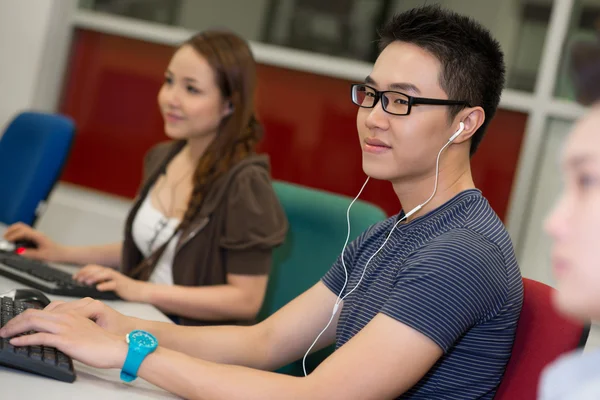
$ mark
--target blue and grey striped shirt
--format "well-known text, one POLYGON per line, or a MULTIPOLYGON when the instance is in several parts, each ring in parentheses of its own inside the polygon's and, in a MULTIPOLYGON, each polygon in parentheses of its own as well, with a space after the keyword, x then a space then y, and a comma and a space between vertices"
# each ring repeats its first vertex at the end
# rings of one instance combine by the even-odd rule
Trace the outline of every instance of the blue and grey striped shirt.
MULTIPOLYGON (((510 356, 523 299, 522 279, 513 250, 511 241, 503 225, 479 190, 471 189, 460 193, 442 206, 406 224, 397 225, 385 247, 370 261, 360 286, 344 300, 337 328, 337 349, 362 330, 379 312, 387 315, 427 336, 445 352, 433 368, 412 388, 399 398, 404 399, 492 399, 503 374, 510 356)), ((344 294, 353 289, 360 278, 367 260, 377 251, 398 219, 398 215, 372 226, 348 246, 343 256, 350 278, 344 294)), ((339 258, 323 279, 324 284, 337 295, 344 285, 344 271, 339 258)))

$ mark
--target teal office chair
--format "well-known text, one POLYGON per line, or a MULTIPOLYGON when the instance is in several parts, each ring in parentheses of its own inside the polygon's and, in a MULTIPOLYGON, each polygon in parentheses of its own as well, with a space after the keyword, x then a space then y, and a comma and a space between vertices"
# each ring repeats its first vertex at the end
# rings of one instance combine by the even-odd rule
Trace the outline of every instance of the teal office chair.
POLYGON ((0 138, 0 222, 7 225, 17 222, 22 222, 31 225, 35 222, 40 205, 45 202, 58 179, 69 153, 75 131, 75 124, 71 119, 60 115, 35 112, 23 112, 15 117, 9 124, 5 132, 0 138))
MULTIPOLYGON (((332 265, 341 253, 347 233, 346 211, 352 198, 293 184, 276 181, 273 185, 289 221, 289 231, 284 244, 275 250, 273 266, 270 276, 265 299, 258 320, 263 320, 302 293, 317 283, 332 265)), ((355 201, 350 213, 351 231, 350 240, 354 239, 371 225, 386 218, 385 212, 375 205, 361 201, 355 201)), ((311 371, 333 351, 334 345, 313 354, 307 358, 307 371, 311 371)), ((277 371, 296 376, 303 376, 302 362, 299 360, 277 371)))

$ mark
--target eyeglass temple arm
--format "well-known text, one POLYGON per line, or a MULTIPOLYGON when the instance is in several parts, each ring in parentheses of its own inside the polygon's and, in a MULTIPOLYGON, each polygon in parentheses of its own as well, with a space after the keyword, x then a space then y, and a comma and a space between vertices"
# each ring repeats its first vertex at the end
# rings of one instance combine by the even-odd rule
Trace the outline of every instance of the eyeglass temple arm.
POLYGON ((469 103, 464 101, 451 100, 433 99, 424 98, 416 97, 412 97, 412 101, 411 104, 413 105, 417 104, 440 105, 464 105, 468 107, 470 107, 469 103))

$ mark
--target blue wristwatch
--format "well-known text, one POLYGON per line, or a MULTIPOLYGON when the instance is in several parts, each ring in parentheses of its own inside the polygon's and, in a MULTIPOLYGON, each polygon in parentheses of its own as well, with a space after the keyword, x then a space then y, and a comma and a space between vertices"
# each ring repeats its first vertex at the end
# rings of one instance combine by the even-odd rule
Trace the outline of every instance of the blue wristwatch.
POLYGON ((158 340, 151 334, 141 330, 135 330, 126 335, 126 341, 129 345, 128 353, 120 375, 121 379, 126 382, 131 382, 137 378, 137 373, 141 364, 147 355, 151 354, 158 346, 158 340))

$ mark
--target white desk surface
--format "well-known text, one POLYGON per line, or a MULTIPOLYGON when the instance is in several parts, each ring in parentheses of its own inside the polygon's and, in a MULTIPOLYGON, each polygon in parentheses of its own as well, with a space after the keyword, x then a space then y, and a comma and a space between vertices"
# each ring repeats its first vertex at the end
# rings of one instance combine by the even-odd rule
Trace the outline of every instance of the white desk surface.
MULTIPOLYGON (((37 398, 47 400, 83 399, 120 400, 177 398, 177 397, 139 378, 128 384, 122 382, 119 376, 120 370, 103 370, 86 366, 78 362, 74 362, 77 379, 72 383, 65 383, 48 378, 0 366, 0 399, 5 400, 37 398)), ((171 320, 154 307, 150 305, 120 301, 105 301, 105 303, 124 314, 157 321, 171 322, 171 320)), ((0 276, 0 294, 18 288, 24 288, 28 286, 0 276)), ((50 300, 73 300, 75 298, 49 295, 50 300)), ((66 267, 62 266, 59 268, 74 271, 73 267, 66 267)), ((0 223, 0 237, 5 229, 0 223)))

